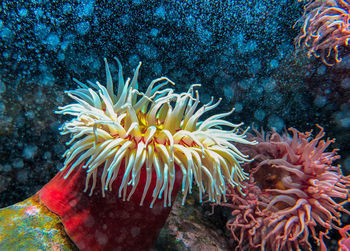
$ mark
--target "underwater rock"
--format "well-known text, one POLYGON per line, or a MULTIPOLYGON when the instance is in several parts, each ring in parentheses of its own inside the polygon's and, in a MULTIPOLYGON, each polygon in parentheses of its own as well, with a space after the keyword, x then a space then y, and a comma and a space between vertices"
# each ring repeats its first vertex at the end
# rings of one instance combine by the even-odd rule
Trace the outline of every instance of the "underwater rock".
POLYGON ((225 223, 222 219, 221 215, 217 213, 211 214, 212 207, 208 203, 203 205, 198 201, 197 197, 198 191, 194 191, 194 193, 186 199, 185 206, 181 205, 182 196, 177 196, 172 209, 166 222, 164 227, 161 231, 154 250, 156 251, 167 250, 183 250, 222 251, 232 250, 229 244, 229 241, 224 233, 225 229, 225 223))

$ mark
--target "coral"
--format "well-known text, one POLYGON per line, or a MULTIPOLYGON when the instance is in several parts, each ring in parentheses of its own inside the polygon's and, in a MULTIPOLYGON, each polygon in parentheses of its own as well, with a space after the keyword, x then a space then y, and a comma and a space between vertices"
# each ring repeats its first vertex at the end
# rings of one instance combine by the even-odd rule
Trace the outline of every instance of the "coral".
POLYGON ((314 1, 310 1, 305 7, 305 11, 302 17, 299 21, 303 22, 303 26, 299 35, 295 40, 296 47, 300 47, 302 43, 305 47, 309 48, 307 53, 309 57, 312 55, 322 60, 326 65, 331 66, 341 61, 341 57, 339 55, 339 47, 343 46, 347 47, 349 45, 350 33, 349 21, 350 19, 349 13, 350 9, 350 4, 344 0, 316 0, 314 1))
POLYGON ((292 132, 292 136, 287 133, 280 135, 274 131, 270 134, 258 133, 255 139, 260 143, 249 148, 242 147, 242 151, 249 154, 256 159, 251 163, 247 163, 246 167, 250 174, 250 180, 245 182, 246 188, 242 190, 245 195, 238 193, 233 189, 228 190, 227 196, 230 201, 223 205, 232 209, 232 217, 227 223, 227 228, 232 231, 232 236, 238 243, 237 249, 243 250, 248 247, 252 250, 258 248, 270 250, 311 250, 310 236, 322 248, 326 248, 322 239, 331 228, 339 229, 341 212, 350 213, 341 206, 349 200, 350 177, 343 176, 339 166, 334 166, 333 162, 340 157, 336 153, 336 149, 330 152, 325 152, 326 148, 335 141, 329 139, 323 140, 325 133, 320 126, 320 131, 313 139, 310 132, 302 133, 293 128, 288 129, 292 132))

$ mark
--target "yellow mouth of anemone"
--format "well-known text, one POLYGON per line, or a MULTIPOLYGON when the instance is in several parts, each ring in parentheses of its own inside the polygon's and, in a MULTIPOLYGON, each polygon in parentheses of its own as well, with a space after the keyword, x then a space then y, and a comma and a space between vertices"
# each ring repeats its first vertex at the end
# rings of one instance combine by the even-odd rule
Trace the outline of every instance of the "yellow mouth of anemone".
POLYGON ((146 182, 140 205, 142 205, 152 179, 152 175, 156 175, 157 180, 152 195, 153 199, 150 206, 152 207, 157 198, 164 200, 164 206, 171 206, 171 194, 175 180, 175 165, 181 169, 183 175, 182 180, 183 204, 187 193, 191 193, 193 181, 199 188, 199 194, 201 202, 204 193, 208 193, 209 201, 218 203, 225 198, 226 186, 235 186, 241 191, 241 182, 249 177, 242 169, 240 164, 249 160, 247 156, 241 153, 233 143, 250 144, 256 144, 245 139, 247 130, 241 132, 240 127, 243 123, 235 124, 222 119, 234 111, 214 115, 202 121, 198 120, 204 113, 217 107, 222 99, 213 104, 213 98, 209 103, 198 108, 199 104, 199 93, 193 89, 199 85, 192 85, 186 93, 175 94, 172 88, 163 88, 167 83, 175 84, 165 76, 152 81, 144 93, 139 92, 137 88, 137 80, 141 63, 137 66, 132 79, 124 80, 121 63, 117 60, 119 68, 117 93, 115 93, 113 82, 106 58, 105 63, 107 79, 106 87, 97 82, 96 84, 89 82, 87 86, 75 79, 80 88, 66 93, 76 102, 63 107, 59 107, 57 113, 73 115, 73 119, 64 123, 61 129, 61 134, 70 134, 72 138, 66 145, 71 145, 64 154, 65 160, 63 169, 70 168, 64 178, 68 178, 71 172, 82 164, 87 170, 87 174, 85 192, 89 187, 92 178, 90 196, 95 189, 98 169, 103 168, 101 178, 103 197, 107 190, 112 190, 112 184, 119 175, 124 175, 117 195, 124 200, 129 200, 138 185, 141 169, 146 170, 147 175, 146 182), (125 166, 124 174, 119 174, 119 168, 123 162, 125 166), (133 187, 127 196, 128 186, 133 187))

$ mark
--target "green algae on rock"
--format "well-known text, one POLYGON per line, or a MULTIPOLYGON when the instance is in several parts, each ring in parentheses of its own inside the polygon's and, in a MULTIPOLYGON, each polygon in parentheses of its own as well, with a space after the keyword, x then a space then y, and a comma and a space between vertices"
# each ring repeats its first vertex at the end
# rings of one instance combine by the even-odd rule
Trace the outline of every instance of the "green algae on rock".
POLYGON ((59 218, 57 215, 51 212, 42 204, 39 201, 38 195, 34 195, 26 200, 0 210, 0 250, 65 250, 69 251, 74 250, 78 250, 66 234, 59 218))

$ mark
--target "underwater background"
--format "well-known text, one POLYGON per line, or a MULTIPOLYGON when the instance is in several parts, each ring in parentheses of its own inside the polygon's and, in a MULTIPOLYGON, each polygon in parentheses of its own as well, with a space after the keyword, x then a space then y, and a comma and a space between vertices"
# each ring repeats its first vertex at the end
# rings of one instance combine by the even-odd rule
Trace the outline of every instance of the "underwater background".
MULTIPOLYGON (((112 63, 116 55, 121 61, 126 75, 130 75, 137 66, 139 61, 143 62, 139 79, 140 90, 144 90, 152 79, 165 75, 176 83, 175 90, 187 90, 191 84, 200 83, 201 102, 207 103, 213 95, 215 100, 222 98, 219 110, 228 111, 235 106, 235 111, 227 120, 237 123, 243 121, 248 125, 267 130, 272 127, 280 133, 286 128, 293 127, 301 131, 308 131, 316 128, 316 124, 323 126, 329 138, 336 138, 334 146, 342 157, 338 161, 345 175, 350 174, 350 57, 344 49, 342 62, 332 67, 327 66, 314 57, 308 58, 305 52, 295 48, 294 40, 300 32, 301 24, 296 22, 302 16, 305 3, 294 0, 169 1, 138 0, 128 1, 95 1, 91 0, 71 1, 5 1, 0 4, 0 207, 5 207, 21 201, 35 193, 62 168, 62 157, 68 136, 60 136, 58 130, 64 121, 63 117, 54 113, 58 106, 68 103, 64 91, 76 88, 73 77, 83 82, 87 80, 103 82, 105 78, 103 58, 108 58, 113 76, 117 76, 116 64, 112 63)), ((347 217, 343 222, 350 223, 347 217)))

